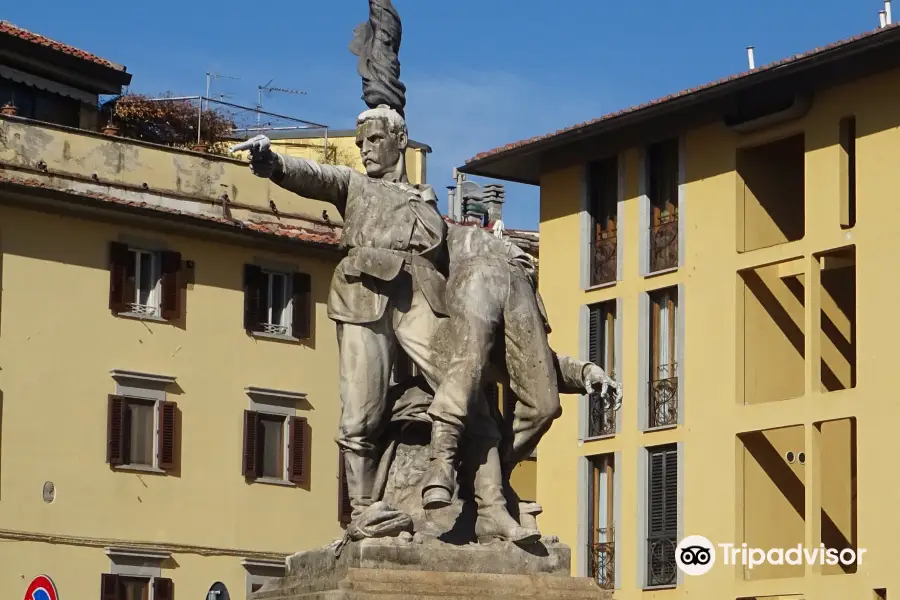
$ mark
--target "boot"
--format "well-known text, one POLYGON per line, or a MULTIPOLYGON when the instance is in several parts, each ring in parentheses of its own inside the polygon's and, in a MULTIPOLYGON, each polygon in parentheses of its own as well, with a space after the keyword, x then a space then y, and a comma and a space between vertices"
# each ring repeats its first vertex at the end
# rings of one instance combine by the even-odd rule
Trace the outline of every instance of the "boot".
POLYGON ((379 461, 369 456, 360 455, 350 451, 344 451, 343 456, 345 467, 345 474, 349 499, 352 509, 351 520, 355 521, 363 511, 373 503, 372 493, 379 464, 379 461))
POLYGON ((479 543, 490 543, 493 539, 498 539, 523 544, 534 543, 540 539, 541 535, 537 528, 524 528, 509 514, 505 497, 501 465, 497 445, 491 440, 483 438, 473 438, 467 462, 475 469, 474 478, 474 494, 478 512, 475 529, 479 543))
POLYGON ((431 441, 431 455, 428 469, 424 477, 423 492, 423 507, 427 510, 439 509, 450 505, 456 482, 456 471, 454 464, 457 454, 460 431, 454 427, 443 422, 435 421, 432 426, 431 441))

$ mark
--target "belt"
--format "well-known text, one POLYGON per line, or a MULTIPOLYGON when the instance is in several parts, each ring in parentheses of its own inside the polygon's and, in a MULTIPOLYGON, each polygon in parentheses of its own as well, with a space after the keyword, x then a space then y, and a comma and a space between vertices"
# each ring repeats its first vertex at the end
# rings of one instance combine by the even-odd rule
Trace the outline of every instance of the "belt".
POLYGON ((350 257, 355 256, 365 251, 366 253, 389 254, 403 259, 406 265, 421 267, 437 271, 436 267, 431 260, 421 255, 406 251, 374 247, 354 247, 349 250, 348 255, 350 257))

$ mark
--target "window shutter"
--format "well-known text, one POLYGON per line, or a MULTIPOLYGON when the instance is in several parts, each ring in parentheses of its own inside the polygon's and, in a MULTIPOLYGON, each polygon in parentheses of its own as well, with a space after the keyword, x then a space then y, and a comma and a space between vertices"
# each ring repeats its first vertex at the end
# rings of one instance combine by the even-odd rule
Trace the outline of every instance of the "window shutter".
POLYGON ((339 461, 338 503, 338 521, 343 526, 347 526, 351 522, 352 510, 350 499, 343 453, 339 452, 339 461))
POLYGON ((108 425, 107 448, 107 462, 112 466, 120 465, 126 463, 125 440, 125 434, 126 426, 125 419, 126 415, 124 398, 120 396, 109 395, 108 400, 108 425))
POLYGON ((103 573, 101 576, 101 589, 100 600, 120 600, 119 591, 119 576, 115 574, 103 573))
POLYGON ((171 579, 165 578, 154 577, 153 582, 153 596, 154 600, 174 600, 174 584, 171 579))
POLYGON ((256 479, 259 472, 258 465, 261 458, 259 451, 258 444, 259 439, 258 434, 259 420, 258 413, 248 410, 244 410, 244 431, 243 450, 242 473, 247 479, 256 479))
POLYGON ((648 532, 649 536, 654 537, 673 535, 677 534, 677 449, 655 449, 650 452, 649 468, 649 523, 648 532))
POLYGON ((257 266, 246 264, 244 268, 244 329, 251 332, 261 331, 260 317, 262 309, 262 285, 263 273, 261 268, 257 266))
POLYGON ((602 311, 600 305, 594 305, 589 307, 589 312, 588 353, 588 361, 595 364, 599 364, 600 356, 601 333, 602 321, 602 311))
POLYGON ((161 307, 162 317, 167 320, 175 320, 181 316, 180 297, 180 274, 182 265, 182 261, 180 253, 171 251, 165 251, 161 253, 161 307))
MULTIPOLYGON (((117 242, 110 242, 109 270, 110 272, 109 309, 116 313, 126 312, 128 308, 128 303, 133 301, 134 280, 132 274, 131 285, 132 294, 128 295, 128 282, 129 266, 132 261, 127 245, 117 242)), ((134 268, 132 264, 131 271, 134 268)))
POLYGON ((288 479, 299 486, 307 483, 307 477, 306 461, 308 452, 307 443, 307 419, 302 417, 291 417, 289 423, 288 479))
POLYGON ((293 295, 292 301, 293 305, 292 324, 292 336, 299 339, 308 339, 311 334, 313 314, 311 296, 311 278, 309 274, 303 273, 295 273, 293 276, 293 285, 292 289, 293 295))
POLYGON ((176 420, 177 412, 176 403, 167 401, 163 401, 159 403, 159 428, 158 432, 159 468, 165 470, 172 470, 175 465, 175 454, 176 420))

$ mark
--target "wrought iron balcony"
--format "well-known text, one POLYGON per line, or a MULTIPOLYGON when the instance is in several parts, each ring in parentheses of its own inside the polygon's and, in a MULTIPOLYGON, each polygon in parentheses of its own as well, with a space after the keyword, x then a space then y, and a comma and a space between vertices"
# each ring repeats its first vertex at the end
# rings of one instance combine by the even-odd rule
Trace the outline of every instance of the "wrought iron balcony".
POLYGON ((589 407, 589 427, 588 436, 593 437, 616 434, 616 411, 607 405, 600 393, 597 392, 592 394, 588 397, 589 407))
POLYGON ((677 566, 675 558, 676 546, 676 534, 663 534, 661 535, 653 535, 648 538, 647 557, 647 586, 662 586, 676 584, 677 566))
POLYGON ((658 427, 677 424, 678 415, 678 377, 672 377, 649 382, 649 427, 658 427))
POLYGON ((598 530, 602 537, 606 537, 608 541, 589 544, 588 550, 589 564, 589 576, 595 580, 601 589, 614 589, 615 585, 615 546, 612 528, 598 530))
POLYGON ((678 267, 678 217, 668 217, 663 222, 650 228, 650 270, 653 272, 678 267))
POLYGON ((610 237, 600 237, 599 235, 595 237, 592 249, 591 262, 591 285, 598 285, 616 281, 617 277, 617 239, 614 235, 610 237))

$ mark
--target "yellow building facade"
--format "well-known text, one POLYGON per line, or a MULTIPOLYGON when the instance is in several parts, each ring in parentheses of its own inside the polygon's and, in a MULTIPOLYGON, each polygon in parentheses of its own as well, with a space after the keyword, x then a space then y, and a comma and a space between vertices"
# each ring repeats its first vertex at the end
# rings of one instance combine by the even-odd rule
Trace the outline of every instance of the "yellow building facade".
MULTIPOLYGON (((283 575, 284 556, 341 538, 344 517, 335 434, 340 412, 336 336, 325 307, 328 288, 337 261, 341 219, 332 205, 298 197, 252 174, 244 161, 109 136, 65 122, 39 122, 30 114, 0 115, 0 591, 0 598, 20 598, 36 575, 49 575, 62 598, 144 599, 203 598, 212 589, 220 600, 245 598, 268 577, 283 575)), ((411 182, 424 183, 426 147, 419 144, 409 152, 411 182)), ((17 75, 19 108, 23 107, 21 89, 42 81, 17 75)), ((50 77, 54 56, 47 55, 42 77, 50 77)), ((331 144, 353 144, 338 134, 331 144)), ((73 70, 65 85, 79 86, 73 70)), ((38 101, 56 88, 45 84, 38 101)), ((72 59, 73 48, 55 50, 72 59)))
POLYGON ((900 530, 893 509, 900 485, 882 463, 900 450, 891 425, 898 412, 891 398, 896 332, 889 316, 895 283, 886 268, 900 252, 890 207, 900 174, 891 164, 900 149, 900 111, 894 99, 900 87, 900 65, 892 58, 900 48, 900 29, 893 26, 825 48, 559 132, 477 155, 461 171, 540 186, 541 290, 553 328, 551 343, 556 351, 597 361, 624 384, 624 403, 618 412, 609 412, 594 397, 563 397, 563 414, 540 444, 536 495, 544 510, 538 524, 573 548, 573 574, 594 577, 619 598, 887 598, 887 589, 900 587, 900 576, 893 564, 893 542, 900 530), (850 566, 822 564, 727 565, 721 546, 709 573, 688 577, 675 566, 676 544, 688 535, 703 535, 713 543, 760 549, 791 548, 853 550, 862 561, 850 566))

